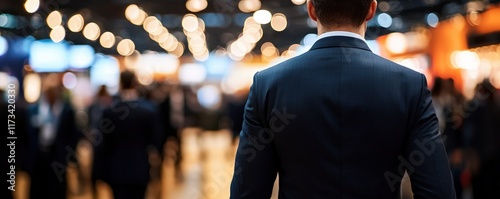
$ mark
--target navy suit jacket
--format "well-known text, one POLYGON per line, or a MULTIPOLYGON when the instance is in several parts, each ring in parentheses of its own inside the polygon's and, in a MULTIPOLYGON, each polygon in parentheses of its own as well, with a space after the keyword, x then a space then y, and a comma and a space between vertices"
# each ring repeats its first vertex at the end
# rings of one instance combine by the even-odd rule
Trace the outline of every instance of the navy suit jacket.
POLYGON ((447 157, 438 128, 438 121, 432 105, 432 101, 425 76, 380 57, 371 52, 366 43, 356 38, 336 36, 320 39, 307 53, 256 74, 245 109, 244 120, 236 159, 235 172, 231 186, 231 199, 249 198, 253 199, 270 198, 276 176, 279 172, 279 197, 288 199, 341 198, 345 199, 378 198, 383 199, 400 198, 400 181, 406 171, 410 176, 415 199, 454 199, 455 195, 447 157))
POLYGON ((150 167, 148 157, 149 150, 154 150, 158 151, 162 150, 163 139, 160 116, 155 105, 149 101, 142 99, 131 101, 125 101, 120 98, 116 98, 110 108, 104 110, 102 117, 99 123, 99 132, 102 136, 102 141, 96 144, 94 156, 93 179, 95 180, 99 179, 111 184, 140 185, 147 185, 150 179, 150 167))
MULTIPOLYGON (((76 124, 74 108, 67 102, 62 102, 62 109, 59 118, 58 124, 55 130, 56 136, 54 142, 46 153, 50 156, 51 161, 58 163, 65 166, 68 161, 77 161, 76 156, 72 154, 76 149, 78 142, 83 136, 77 129, 76 124)), ((33 125, 32 123, 40 113, 39 112, 40 104, 36 104, 29 107, 28 110, 29 120, 30 124, 28 130, 28 135, 30 150, 30 158, 27 170, 31 172, 36 172, 36 167, 40 166, 36 164, 47 164, 39 159, 43 157, 39 144, 39 139, 41 131, 40 127, 33 125)))

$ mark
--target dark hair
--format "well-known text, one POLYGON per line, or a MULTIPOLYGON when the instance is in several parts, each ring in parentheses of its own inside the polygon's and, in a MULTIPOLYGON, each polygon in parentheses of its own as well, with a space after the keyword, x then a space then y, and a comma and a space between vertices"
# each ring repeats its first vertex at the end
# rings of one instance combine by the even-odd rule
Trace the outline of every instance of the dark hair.
POLYGON ((97 95, 99 97, 104 97, 109 96, 109 94, 107 90, 107 86, 105 85, 101 85, 99 88, 97 95))
POLYGON ((364 22, 368 13, 371 4, 373 0, 311 0, 316 12, 317 17, 322 24, 326 26, 350 26, 357 27, 361 26, 364 22))
POLYGON ((123 71, 120 76, 120 80, 121 88, 124 89, 131 89, 135 88, 136 78, 134 73, 129 71, 123 71))
POLYGON ((495 103, 495 95, 496 89, 493 85, 489 80, 490 79, 484 79, 483 82, 480 83, 476 85, 475 92, 476 96, 474 96, 480 99, 480 100, 484 100, 487 102, 492 104, 495 103))
POLYGON ((441 95, 441 94, 443 90, 444 79, 440 78, 441 77, 436 77, 434 80, 434 85, 431 92, 432 94, 432 96, 437 96, 441 95))

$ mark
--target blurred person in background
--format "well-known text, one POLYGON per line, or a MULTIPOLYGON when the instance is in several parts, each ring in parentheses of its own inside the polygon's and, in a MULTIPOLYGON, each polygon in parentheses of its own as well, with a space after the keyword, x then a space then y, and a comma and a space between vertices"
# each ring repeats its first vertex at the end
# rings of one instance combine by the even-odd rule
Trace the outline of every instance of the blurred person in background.
POLYGON ((90 129, 93 130, 97 130, 99 125, 100 119, 101 121, 103 111, 111 106, 112 100, 112 96, 108 93, 107 88, 105 85, 101 85, 98 91, 93 103, 88 109, 88 124, 90 129))
POLYGON ((248 90, 240 90, 237 92, 232 96, 228 96, 227 114, 230 120, 230 130, 231 128, 233 134, 233 138, 234 138, 238 137, 242 129, 244 110, 247 98, 248 98, 248 90))
POLYGON ((489 81, 485 80, 476 87, 476 94, 468 107, 472 111, 465 121, 464 131, 467 138, 469 138, 466 144, 471 151, 467 157, 469 163, 467 164, 472 176, 472 186, 474 199, 496 199, 500 198, 500 107, 496 102, 495 96, 496 90, 489 81))
POLYGON ((55 199, 62 199, 67 197, 67 189, 66 170, 68 165, 78 165, 69 163, 72 162, 77 163, 76 154, 76 146, 78 141, 82 136, 76 128, 75 115, 74 109, 67 99, 63 98, 63 89, 61 83, 61 78, 56 74, 50 74, 45 77, 43 88, 43 92, 37 104, 28 108, 29 123, 30 157, 32 157, 31 180, 31 189, 30 196, 34 199, 39 198, 44 199, 48 198, 55 199))
POLYGON ((190 127, 200 127, 201 125, 201 114, 203 110, 197 99, 196 91, 191 87, 187 86, 183 86, 182 88, 183 94, 183 108, 184 118, 183 125, 181 125, 185 128, 190 127))
POLYGON ((177 129, 172 123, 172 112, 171 91, 173 86, 168 83, 159 82, 155 82, 149 89, 150 90, 149 99, 157 105, 161 117, 161 121, 163 128, 164 133, 163 134, 163 140, 165 141, 169 138, 178 139, 177 129))
MULTIPOLYGON (((88 131, 85 131, 88 141, 93 144, 98 146, 102 142, 98 139, 102 139, 102 132, 99 131, 99 126, 102 119, 103 112, 110 107, 113 101, 113 97, 108 93, 106 85, 100 85, 99 89, 94 98, 93 102, 87 109, 88 121, 87 125, 88 131)), ((92 185, 96 183, 95 181, 92 181, 92 185)), ((90 180, 96 180, 92 179, 92 175, 90 180)))
POLYGON ((453 79, 444 79, 437 77, 434 82, 434 85, 432 91, 433 105, 436 111, 439 123, 439 130, 443 133, 445 146, 448 153, 451 169, 453 175, 455 190, 458 198, 461 198, 463 189, 462 175, 464 170, 463 147, 463 123, 466 105, 465 103, 465 99, 461 93, 456 88, 453 79))
POLYGON ((440 78, 441 77, 436 77, 434 80, 434 84, 431 92, 433 101, 433 105, 435 109, 439 122, 439 127, 442 132, 444 131, 446 124, 446 120, 444 115, 444 111, 446 104, 442 96, 444 84, 444 79, 440 78))
POLYGON ((364 38, 368 23, 376 14, 377 0, 308 0, 307 6, 311 19, 317 21, 319 38, 308 52, 255 74, 246 106, 231 188, 231 199, 256 198, 270 198, 276 177, 279 172, 279 198, 359 198, 400 198, 401 178, 408 172, 415 198, 436 199, 456 199, 449 163, 439 129, 438 119, 432 106, 432 98, 424 75, 375 55, 368 46, 364 38))
POLYGON ((120 80, 121 89, 119 95, 113 102, 110 108, 104 110, 100 124, 99 129, 103 136, 103 141, 96 146, 94 158, 93 175, 94 180, 101 180, 109 184, 113 192, 114 198, 119 199, 133 199, 144 198, 147 186, 150 180, 150 165, 161 163, 159 152, 162 145, 162 127, 160 121, 160 117, 156 106, 151 102, 140 97, 136 88, 137 82, 134 73, 126 71, 121 73, 120 80))

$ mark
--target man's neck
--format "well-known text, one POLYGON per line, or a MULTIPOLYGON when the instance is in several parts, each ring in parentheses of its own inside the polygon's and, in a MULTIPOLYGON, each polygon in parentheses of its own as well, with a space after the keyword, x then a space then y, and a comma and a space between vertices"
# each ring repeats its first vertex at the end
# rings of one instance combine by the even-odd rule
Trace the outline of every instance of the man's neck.
POLYGON ((137 90, 133 89, 123 89, 120 93, 121 99, 124 101, 134 101, 138 99, 139 97, 137 90))
POLYGON ((346 27, 328 27, 322 26, 318 24, 318 35, 321 35, 327 32, 340 31, 351 32, 363 36, 361 37, 365 37, 366 29, 364 25, 358 28, 346 27))

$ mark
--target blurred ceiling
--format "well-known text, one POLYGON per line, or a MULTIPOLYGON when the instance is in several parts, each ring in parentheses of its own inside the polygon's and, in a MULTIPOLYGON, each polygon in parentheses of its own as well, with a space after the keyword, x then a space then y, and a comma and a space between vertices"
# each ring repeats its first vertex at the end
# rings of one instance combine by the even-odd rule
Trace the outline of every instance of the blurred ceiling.
MULTIPOLYGON (((105 31, 110 31, 119 36, 132 39, 135 43, 136 49, 140 51, 149 50, 164 51, 155 41, 151 40, 147 32, 140 26, 133 25, 125 17, 125 10, 129 4, 136 4, 149 14, 157 17, 169 31, 181 41, 186 43, 186 39, 181 26, 182 17, 189 12, 186 7, 186 0, 41 0, 40 8, 33 14, 27 13, 24 7, 25 0, 0 0, 0 12, 18 16, 21 29, 9 30, 17 35, 31 35, 37 38, 48 38, 50 29, 45 24, 43 20, 52 10, 59 10, 64 16, 64 22, 73 15, 78 13, 83 15, 86 22, 95 21, 102 29, 101 33, 105 31), (37 18, 42 25, 33 25, 37 18)), ((385 12, 390 15, 392 23, 389 28, 383 28, 375 19, 370 23, 367 38, 372 39, 394 31, 405 32, 418 25, 428 26, 427 17, 429 13, 435 13, 441 21, 458 13, 465 13, 470 6, 468 4, 469 0, 418 0, 388 1, 379 0, 379 13, 385 12)), ((230 41, 235 40, 242 31, 242 25, 244 21, 252 13, 244 13, 239 10, 238 5, 239 0, 208 0, 208 7, 204 10, 195 14, 199 17, 204 19, 207 25, 206 34, 208 49, 212 50, 218 47, 226 47, 230 41)), ((272 29, 271 24, 263 25, 264 35, 257 46, 265 42, 271 41, 280 49, 287 49, 291 44, 298 43, 309 33, 315 33, 315 29, 309 25, 305 5, 297 6, 290 0, 262 0, 261 9, 265 9, 273 13, 282 13, 286 15, 288 22, 287 28, 283 32, 278 32, 272 29)), ((117 53, 112 49, 105 49, 100 46, 98 41, 90 41, 84 38, 81 33, 75 33, 67 31, 65 39, 76 44, 90 44, 99 52, 108 53, 117 53)), ((485 4, 495 3, 500 0, 480 1, 485 4)))

